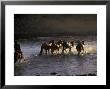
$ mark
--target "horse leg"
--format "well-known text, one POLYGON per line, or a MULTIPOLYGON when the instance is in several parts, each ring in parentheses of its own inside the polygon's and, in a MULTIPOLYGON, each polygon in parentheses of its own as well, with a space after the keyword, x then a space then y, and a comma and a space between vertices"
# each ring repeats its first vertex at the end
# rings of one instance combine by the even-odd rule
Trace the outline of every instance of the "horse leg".
POLYGON ((18 59, 18 63, 20 63, 20 59, 18 59))
POLYGON ((51 50, 51 54, 53 54, 54 50, 52 48, 51 50))
POLYGON ((68 48, 65 48, 65 52, 68 53, 68 48))
POLYGON ((21 63, 22 56, 19 52, 20 59, 19 57, 19 63, 21 63))
POLYGON ((47 56, 47 51, 49 50, 45 49, 45 53, 47 56))
POLYGON ((59 48, 60 47, 56 48, 56 53, 59 54, 59 48))
POLYGON ((85 48, 82 48, 84 54, 85 53, 87 52, 83 49, 85 48))
POLYGON ((47 51, 48 55, 49 53, 49 48, 47 51))
POLYGON ((82 45, 80 53, 81 52, 83 55, 84 53, 84 49, 82 45))
POLYGON ((71 52, 71 47, 69 47, 69 52, 71 52))
POLYGON ((77 55, 79 56, 80 54, 79 50, 77 55))
POLYGON ((43 51, 43 48, 41 46, 41 50, 39 54, 40 55, 42 55, 43 51))
POLYGON ((58 55, 60 52, 59 53, 60 49, 58 48, 58 55))
POLYGON ((22 51, 21 53, 21 58, 24 58, 22 51))
POLYGON ((65 50, 63 46, 62 52, 64 55, 64 50, 65 50))
POLYGON ((18 53, 18 63, 22 63, 21 62, 22 57, 20 56, 22 56, 21 53, 18 53))

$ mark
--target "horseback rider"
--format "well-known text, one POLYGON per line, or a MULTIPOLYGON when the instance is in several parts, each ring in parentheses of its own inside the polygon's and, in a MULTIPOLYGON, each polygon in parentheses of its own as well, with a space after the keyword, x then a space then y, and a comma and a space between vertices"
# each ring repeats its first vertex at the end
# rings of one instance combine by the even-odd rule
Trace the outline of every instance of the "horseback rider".
POLYGON ((17 41, 15 41, 14 47, 15 51, 21 52, 20 43, 19 45, 17 41))
POLYGON ((14 55, 14 60, 15 58, 14 62, 15 62, 19 59, 17 57, 19 54, 19 58, 22 58, 23 56, 20 46, 20 45, 16 40, 14 43, 14 52, 15 50, 14 55))

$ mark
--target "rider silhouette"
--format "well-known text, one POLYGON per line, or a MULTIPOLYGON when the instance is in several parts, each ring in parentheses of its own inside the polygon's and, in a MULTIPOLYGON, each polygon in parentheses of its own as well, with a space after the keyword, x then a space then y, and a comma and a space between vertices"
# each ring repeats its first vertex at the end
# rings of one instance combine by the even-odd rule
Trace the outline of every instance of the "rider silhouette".
POLYGON ((21 52, 20 44, 16 41, 15 40, 14 47, 15 51, 21 52))

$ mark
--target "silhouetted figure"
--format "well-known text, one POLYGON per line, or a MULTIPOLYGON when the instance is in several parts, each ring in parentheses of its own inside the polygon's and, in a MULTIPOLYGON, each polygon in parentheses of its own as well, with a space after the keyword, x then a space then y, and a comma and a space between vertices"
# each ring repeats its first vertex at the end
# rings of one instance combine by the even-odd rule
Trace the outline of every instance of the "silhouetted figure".
POLYGON ((15 41, 14 46, 15 51, 21 51, 20 44, 19 45, 17 41, 15 41))
POLYGON ((46 54, 50 52, 49 51, 51 48, 50 44, 49 46, 45 41, 41 46, 41 49, 39 55, 42 55, 44 49, 45 51, 46 54))
POLYGON ((83 50, 84 52, 84 46, 83 48, 84 41, 80 42, 78 39, 76 47, 78 54, 79 55, 81 54, 79 53, 83 50))
POLYGON ((15 64, 17 60, 18 62, 18 58, 20 63, 20 59, 24 58, 23 57, 22 50, 21 52, 20 43, 19 45, 17 41, 15 41, 14 46, 14 62, 15 64))

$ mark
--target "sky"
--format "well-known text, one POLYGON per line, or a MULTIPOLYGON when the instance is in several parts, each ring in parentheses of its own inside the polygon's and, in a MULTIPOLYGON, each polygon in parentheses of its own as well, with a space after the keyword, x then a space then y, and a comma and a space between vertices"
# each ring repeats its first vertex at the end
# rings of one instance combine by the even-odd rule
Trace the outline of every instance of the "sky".
POLYGON ((18 34, 35 34, 39 36, 54 34, 69 35, 73 35, 71 34, 76 35, 74 34, 79 35, 96 35, 97 33, 97 15, 95 14, 15 14, 14 17, 14 29, 15 35, 18 34))

